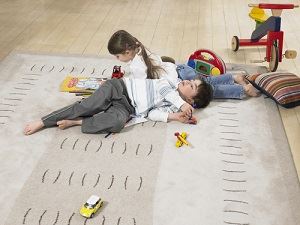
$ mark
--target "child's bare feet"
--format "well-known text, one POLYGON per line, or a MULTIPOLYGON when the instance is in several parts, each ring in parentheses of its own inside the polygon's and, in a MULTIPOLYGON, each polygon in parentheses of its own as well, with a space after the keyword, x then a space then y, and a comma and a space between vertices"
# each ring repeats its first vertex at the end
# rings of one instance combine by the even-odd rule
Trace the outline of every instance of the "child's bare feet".
POLYGON ((61 129, 66 129, 66 128, 78 125, 81 125, 82 124, 82 120, 81 119, 79 120, 62 120, 57 122, 58 127, 61 129))
POLYGON ((235 83, 242 85, 247 85, 248 83, 245 78, 244 75, 240 74, 235 74, 237 75, 233 75, 233 80, 234 78, 235 83))
POLYGON ((42 120, 37 120, 39 121, 35 121, 31 122, 25 126, 23 133, 26 135, 30 135, 38 131, 44 127, 44 122, 43 124, 42 120))
POLYGON ((244 88, 245 93, 249 96, 254 97, 258 97, 260 95, 256 90, 253 85, 249 83, 249 84, 243 86, 244 88))

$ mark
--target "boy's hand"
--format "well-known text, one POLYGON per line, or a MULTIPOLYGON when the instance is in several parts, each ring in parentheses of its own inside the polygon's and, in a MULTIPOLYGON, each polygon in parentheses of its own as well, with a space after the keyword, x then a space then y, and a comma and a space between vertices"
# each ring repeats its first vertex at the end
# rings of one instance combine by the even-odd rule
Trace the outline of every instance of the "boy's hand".
POLYGON ((191 116, 193 117, 190 117, 188 123, 191 124, 197 124, 197 118, 195 116, 191 116))
POLYGON ((169 114, 169 121, 175 120, 176 121, 183 122, 181 123, 197 124, 197 121, 196 117, 193 116, 191 117, 185 113, 183 112, 176 112, 178 113, 173 113, 169 114))
POLYGON ((188 117, 192 117, 192 112, 193 114, 194 108, 190 105, 191 104, 185 103, 181 106, 180 110, 185 113, 188 117))

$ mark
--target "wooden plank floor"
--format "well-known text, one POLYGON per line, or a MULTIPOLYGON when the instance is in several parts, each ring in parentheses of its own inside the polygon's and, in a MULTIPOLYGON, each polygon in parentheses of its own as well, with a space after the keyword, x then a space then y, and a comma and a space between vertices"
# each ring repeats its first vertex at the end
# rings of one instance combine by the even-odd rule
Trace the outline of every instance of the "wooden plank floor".
MULTIPOLYGON (((108 54, 106 47, 109 38, 113 32, 119 29, 125 29, 134 35, 145 45, 154 52, 161 55, 168 55, 173 57, 178 61, 185 61, 191 52, 199 48, 207 48, 216 51, 226 62, 249 63, 253 59, 264 59, 264 49, 256 47, 249 49, 242 49, 235 53, 231 51, 230 41, 233 35, 245 38, 249 38, 255 23, 248 17, 249 9, 247 5, 251 1, 241 0, 114 0, 18 0, 13 1, 7 0, 0 0, 0 60, 6 57, 11 51, 18 50, 45 53, 59 53, 87 55, 103 55, 108 54)), ((282 118, 299 175, 300 175, 300 107, 292 109, 286 109, 280 108, 282 118)), ((292 10, 284 10, 282 17, 282 28, 285 32, 284 49, 296 49, 300 55, 300 8, 292 10)), ((280 65, 280 69, 285 69, 300 75, 300 57, 292 60, 284 60, 280 65)), ((280 3, 289 3, 300 4, 300 0, 281 0, 280 3)), ((259 2, 254 0, 250 3, 259 2)), ((267 0, 263 2, 273 2, 267 0)))

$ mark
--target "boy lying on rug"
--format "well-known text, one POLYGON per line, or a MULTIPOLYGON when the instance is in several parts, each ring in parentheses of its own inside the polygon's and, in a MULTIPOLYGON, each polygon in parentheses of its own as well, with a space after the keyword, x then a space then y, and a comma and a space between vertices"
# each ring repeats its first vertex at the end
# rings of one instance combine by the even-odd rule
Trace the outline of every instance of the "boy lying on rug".
POLYGON ((129 119, 131 114, 135 114, 141 116, 145 116, 154 121, 161 121, 165 122, 172 121, 178 121, 184 123, 196 123, 197 119, 192 114, 194 108, 206 107, 212 99, 212 89, 210 85, 205 82, 200 82, 200 80, 182 81, 176 87, 166 79, 143 79, 123 78, 121 79, 112 79, 105 82, 89 97, 85 99, 53 112, 39 120, 27 124, 24 130, 25 135, 33 134, 41 129, 56 126, 62 129, 77 125, 80 125, 83 133, 97 133, 120 132, 129 119))

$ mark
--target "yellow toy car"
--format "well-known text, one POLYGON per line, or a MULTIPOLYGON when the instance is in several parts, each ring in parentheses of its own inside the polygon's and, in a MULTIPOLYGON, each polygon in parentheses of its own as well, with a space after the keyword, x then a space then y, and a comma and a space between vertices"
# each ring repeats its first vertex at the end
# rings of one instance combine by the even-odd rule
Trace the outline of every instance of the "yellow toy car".
POLYGON ((86 203, 82 206, 80 210, 80 214, 84 217, 88 218, 92 218, 99 208, 101 208, 103 204, 103 202, 101 198, 95 195, 91 195, 93 196, 90 196, 86 203))

